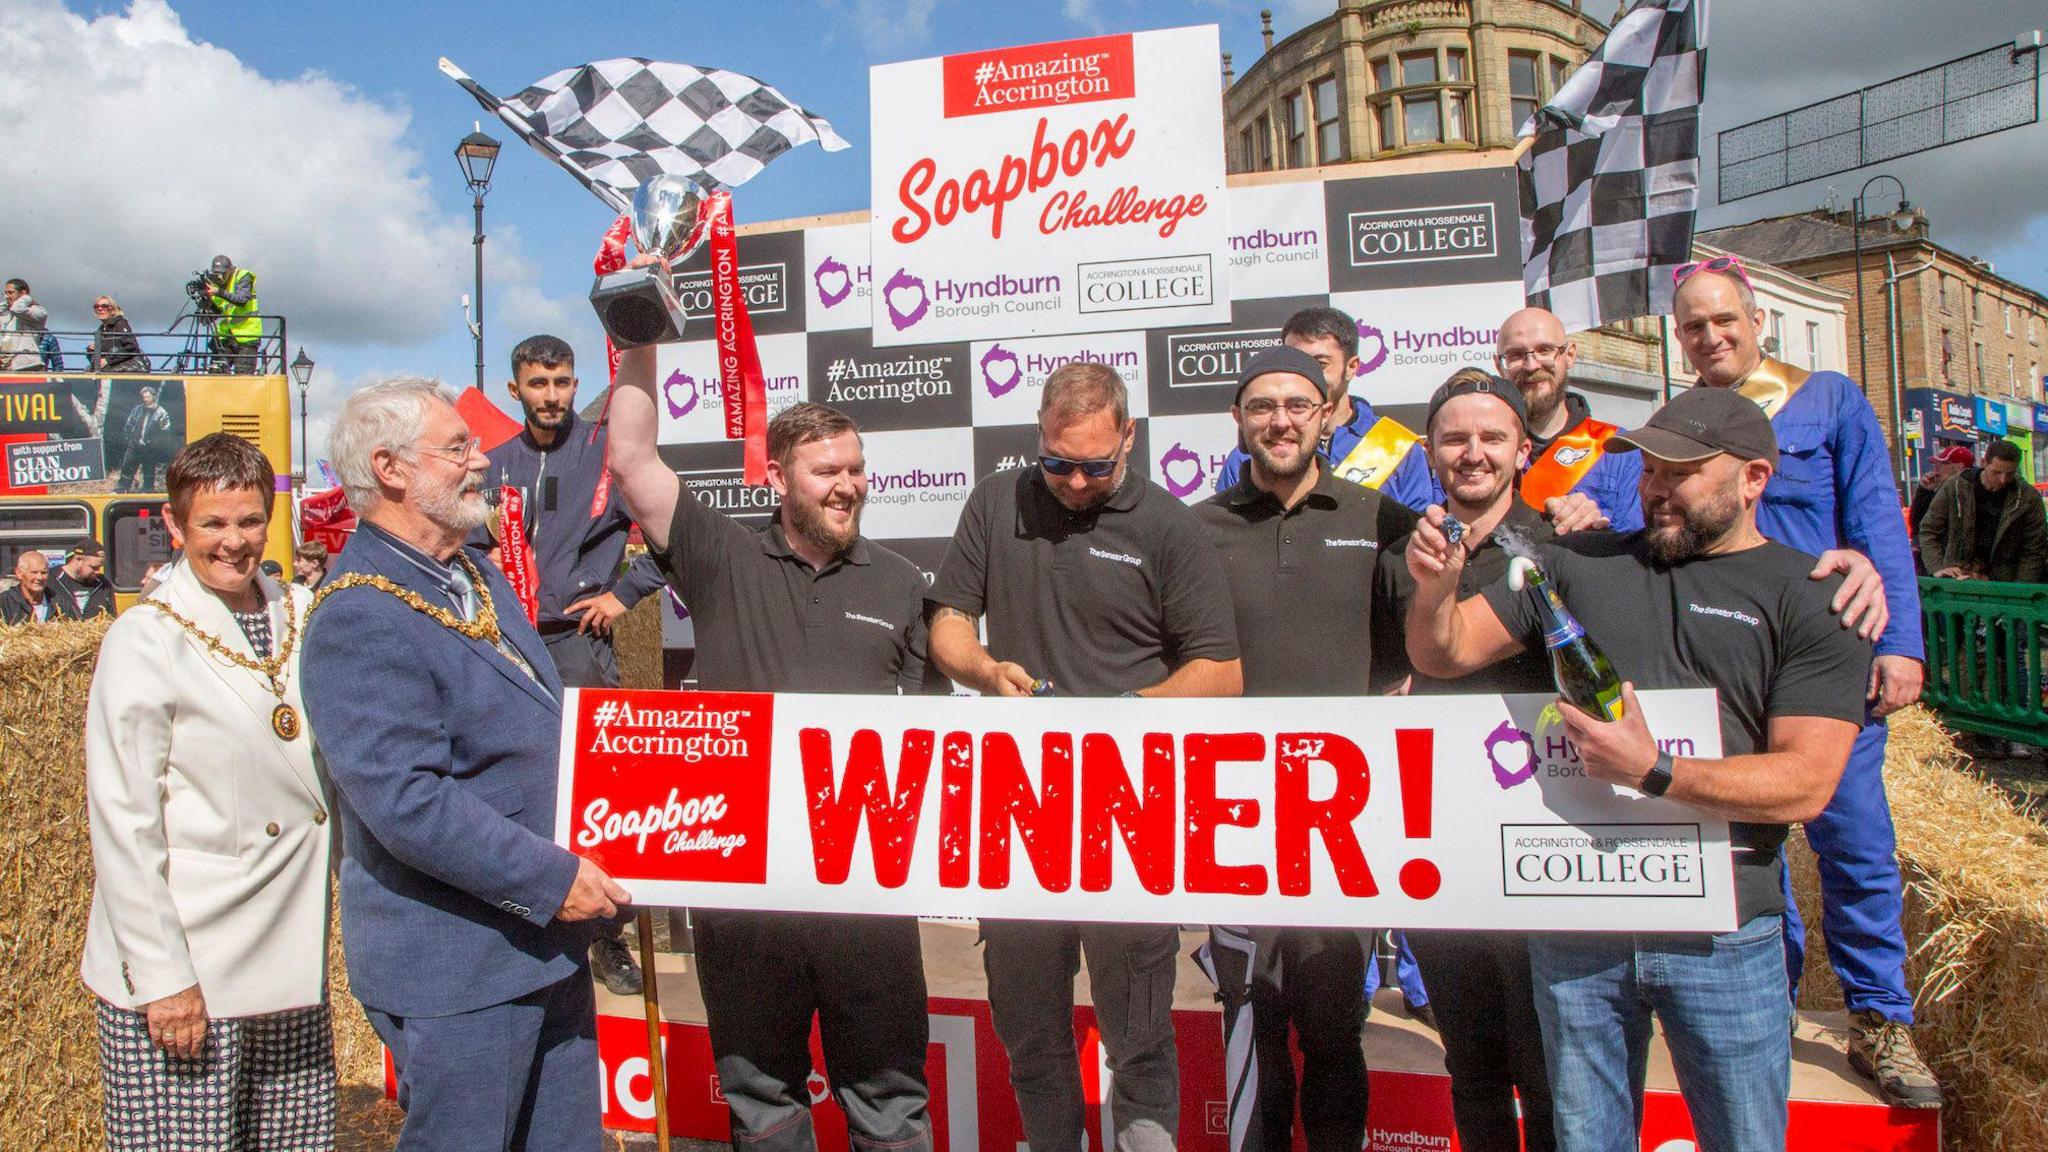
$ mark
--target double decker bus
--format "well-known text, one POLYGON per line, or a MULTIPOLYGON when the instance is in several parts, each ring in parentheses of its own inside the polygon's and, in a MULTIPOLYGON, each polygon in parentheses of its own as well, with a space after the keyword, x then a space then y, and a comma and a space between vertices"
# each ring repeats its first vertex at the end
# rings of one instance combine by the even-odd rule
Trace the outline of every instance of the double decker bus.
POLYGON ((165 472, 172 456, 189 441, 220 430, 242 436, 262 449, 276 477, 266 558, 278 561, 289 574, 292 562, 292 427, 283 317, 265 316, 263 336, 242 363, 229 363, 196 344, 191 333, 137 334, 146 372, 96 374, 89 345, 94 333, 54 332, 54 353, 47 346, 43 371, 0 373, 0 580, 10 580, 20 554, 42 550, 55 566, 80 538, 91 536, 106 549, 106 570, 120 611, 134 603, 149 572, 173 558, 172 538, 163 517, 165 472))

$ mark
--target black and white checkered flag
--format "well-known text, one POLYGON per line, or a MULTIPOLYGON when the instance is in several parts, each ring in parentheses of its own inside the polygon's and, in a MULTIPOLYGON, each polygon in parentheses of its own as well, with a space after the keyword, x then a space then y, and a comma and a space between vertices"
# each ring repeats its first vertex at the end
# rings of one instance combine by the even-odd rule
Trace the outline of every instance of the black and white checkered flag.
POLYGON ((444 57, 439 67, 527 142, 570 172, 618 212, 628 212, 633 191, 644 180, 663 171, 693 178, 712 191, 736 188, 757 174, 768 162, 796 145, 814 141, 830 152, 850 147, 824 118, 812 114, 759 79, 731 71, 634 58, 607 59, 558 72, 501 101, 444 57))
POLYGON ((1520 131, 1535 140, 1518 160, 1525 290, 1530 305, 1550 309, 1574 332, 1625 318, 1669 312, 1674 268, 1690 260, 1699 185, 1699 110, 1705 83, 1707 0, 1638 0, 1546 105, 1520 131))

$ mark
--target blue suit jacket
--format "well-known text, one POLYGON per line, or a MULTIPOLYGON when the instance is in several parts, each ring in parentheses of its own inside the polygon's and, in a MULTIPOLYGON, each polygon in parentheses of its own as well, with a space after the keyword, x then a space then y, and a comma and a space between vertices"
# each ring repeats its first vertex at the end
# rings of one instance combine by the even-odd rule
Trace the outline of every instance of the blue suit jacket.
MULTIPOLYGON (((553 842, 562 689, 552 662, 497 567, 471 553, 488 582, 505 637, 540 678, 536 681, 490 644, 463 637, 379 588, 351 588, 329 595, 309 622, 301 662, 306 709, 335 790, 343 840, 340 906, 345 955, 353 993, 366 1005, 396 1016, 438 1016, 466 1012, 511 1000, 565 978, 578 970, 592 933, 590 924, 553 920, 574 879, 578 860, 553 842)), ((354 535, 329 577, 330 583, 357 571, 381 575, 435 603, 446 601, 427 575, 365 530, 354 535)))

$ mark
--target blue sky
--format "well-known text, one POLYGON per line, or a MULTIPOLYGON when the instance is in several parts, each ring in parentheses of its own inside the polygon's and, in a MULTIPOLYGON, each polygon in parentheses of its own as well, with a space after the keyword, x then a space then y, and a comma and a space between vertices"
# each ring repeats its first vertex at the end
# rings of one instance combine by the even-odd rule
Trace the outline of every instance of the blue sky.
MULTIPOLYGON (((82 328, 91 292, 117 291, 140 328, 166 323, 182 278, 223 246, 263 277, 265 310, 283 310, 320 368, 313 400, 317 423, 351 386, 395 370, 470 380, 472 354, 457 298, 470 287, 470 207, 451 149, 481 112, 434 64, 447 54, 490 89, 506 95, 556 69, 610 56, 640 55, 752 72, 831 121, 854 148, 834 154, 807 145, 777 161, 735 197, 743 222, 866 207, 869 65, 999 45, 1213 21, 1241 71, 1259 57, 1259 2, 1097 0, 1012 4, 822 0, 797 4, 636 3, 462 4, 425 0, 261 4, 151 0, 123 4, 6 0, 16 14, 0 24, 0 47, 16 75, 0 98, 0 118, 27 137, 9 159, 33 158, 0 189, 0 219, 9 220, 8 275, 28 275, 59 318, 82 328), (224 149, 230 124, 245 138, 224 149)), ((1844 28, 1842 4, 1787 7, 1771 0, 1715 0, 1709 84, 1708 132, 2009 39, 2023 28, 2023 6, 1991 0, 1856 0, 1866 19, 1844 28)), ((586 300, 591 254, 610 213, 568 176, 487 122, 506 146, 487 203, 487 379, 496 393, 509 344, 534 330, 556 329, 593 362, 600 347, 586 300)), ((2047 127, 2039 124, 1889 167, 1935 217, 1938 239, 1998 260, 2001 272, 2048 290, 2047 127)), ((1812 207, 1829 189, 1821 182, 1703 212, 1708 225, 1812 207)), ((1331 10, 1328 0, 1271 2, 1282 37, 1331 10)), ((1866 172, 1835 188, 1851 196, 1866 172)))

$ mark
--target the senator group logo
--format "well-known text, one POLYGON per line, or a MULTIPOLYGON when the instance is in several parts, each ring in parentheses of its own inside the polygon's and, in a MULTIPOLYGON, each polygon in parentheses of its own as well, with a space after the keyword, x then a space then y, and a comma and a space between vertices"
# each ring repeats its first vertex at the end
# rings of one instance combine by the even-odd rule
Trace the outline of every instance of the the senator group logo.
POLYGON ((893 329, 901 333, 928 317, 990 317, 995 315, 1055 311, 1061 309, 1062 278, 1056 275, 1014 276, 1004 272, 977 279, 934 278, 929 281, 901 267, 883 284, 881 298, 893 329))
POLYGON ((1132 97, 1135 93, 1132 36, 1123 34, 946 56, 942 63, 944 114, 946 118, 1132 97))
POLYGON ((1496 255, 1498 238, 1492 202, 1422 208, 1351 212, 1348 216, 1350 266, 1361 267, 1490 257, 1496 255))

